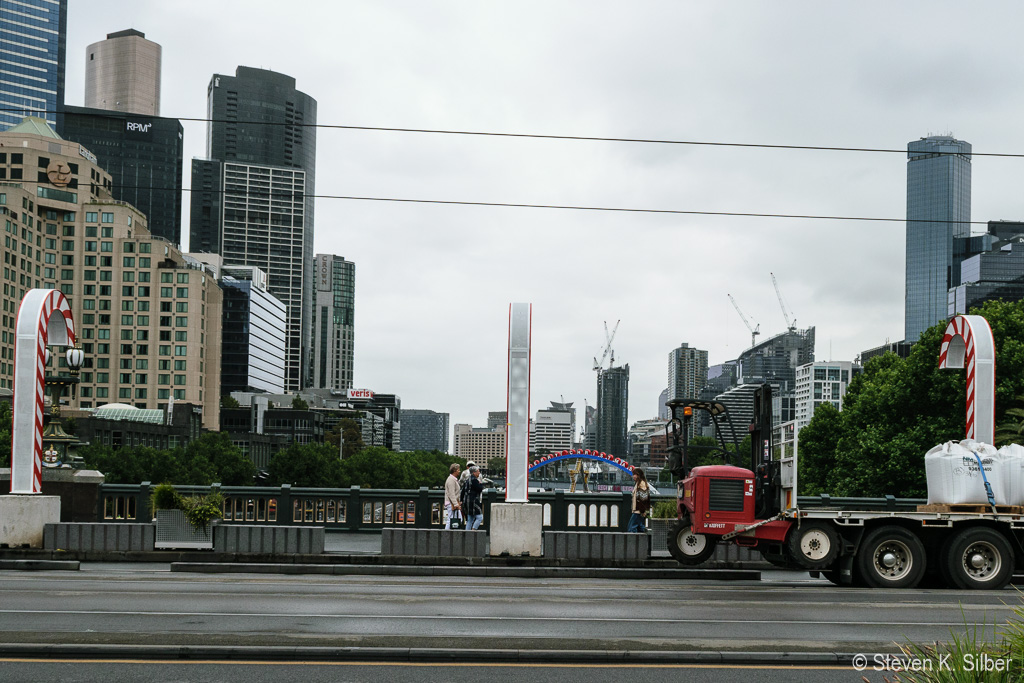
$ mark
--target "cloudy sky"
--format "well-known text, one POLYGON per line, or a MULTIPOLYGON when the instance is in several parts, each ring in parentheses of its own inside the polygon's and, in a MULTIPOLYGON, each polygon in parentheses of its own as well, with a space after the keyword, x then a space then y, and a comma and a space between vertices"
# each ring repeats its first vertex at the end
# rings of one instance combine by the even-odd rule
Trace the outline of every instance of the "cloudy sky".
MULTIPOLYGON (((162 115, 203 118, 211 74, 232 74, 238 65, 272 69, 296 77, 298 88, 319 100, 319 124, 695 141, 905 149, 908 140, 949 132, 983 152, 1024 153, 1022 54, 1018 46, 1024 8, 1019 2, 884 2, 479 1, 331 2, 73 0, 69 1, 67 102, 82 104, 86 46, 111 32, 134 27, 163 46, 162 115)), ((532 403, 596 401, 594 359, 604 347, 604 325, 621 321, 614 344, 616 362, 631 364, 629 422, 654 416, 666 379, 668 351, 684 342, 709 351, 711 364, 734 358, 749 345, 750 335, 726 296, 730 292, 766 338, 786 327, 769 275, 773 271, 799 327, 817 327, 817 359, 852 360, 861 350, 903 338, 904 226, 900 223, 479 207, 320 199, 316 208, 315 252, 340 254, 357 264, 355 385, 401 396, 404 407, 450 412, 452 421, 483 425, 488 410, 504 410, 508 303, 533 302, 532 403)), ((394 198, 708 211, 904 218, 906 154, 575 141, 319 129, 317 156, 317 194, 394 198)), ((973 163, 973 220, 1024 219, 1020 184, 1024 159, 976 157, 973 163)), ((188 159, 204 154, 205 123, 185 123, 187 178, 188 159)))

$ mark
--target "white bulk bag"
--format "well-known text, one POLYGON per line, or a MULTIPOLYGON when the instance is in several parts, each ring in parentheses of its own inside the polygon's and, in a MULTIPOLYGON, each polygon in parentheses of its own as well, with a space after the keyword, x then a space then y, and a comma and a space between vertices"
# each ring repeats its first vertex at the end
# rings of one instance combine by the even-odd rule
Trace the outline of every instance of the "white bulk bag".
POLYGON ((1009 505, 1024 505, 1024 446, 1017 444, 1010 444, 999 449, 999 453, 1003 455, 1004 480, 1009 505))
POLYGON ((925 455, 925 463, 929 504, 989 504, 983 476, 975 452, 980 457, 987 479, 991 486, 996 505, 1008 505, 1004 461, 1011 459, 1001 454, 990 445, 971 441, 951 442, 934 447, 925 455))

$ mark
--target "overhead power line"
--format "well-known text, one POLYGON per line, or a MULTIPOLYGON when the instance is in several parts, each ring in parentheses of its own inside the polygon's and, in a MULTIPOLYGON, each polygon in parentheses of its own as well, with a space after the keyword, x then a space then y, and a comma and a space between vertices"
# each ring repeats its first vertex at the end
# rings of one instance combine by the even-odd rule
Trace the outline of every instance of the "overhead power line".
MULTIPOLYGON (((734 142, 643 138, 588 136, 443 129, 368 126, 295 122, 279 122, 191 117, 145 116, 150 119, 160 119, 204 123, 227 123, 245 125, 280 126, 345 130, 389 132, 507 138, 521 138, 555 140, 608 142, 648 144, 800 150, 907 154, 907 149, 871 147, 857 147, 734 142)), ((1024 153, 984 152, 972 151, 968 156, 1024 158, 1024 153)), ((28 112, 22 109, 0 107, 0 111, 25 113, 26 115, 55 114, 54 110, 28 112)), ((97 110, 89 115, 120 119, 125 118, 123 113, 106 114, 97 110)), ((961 155, 961 152, 929 151, 929 155, 961 155)))
MULTIPOLYGON (((832 215, 697 210, 581 205, 498 202, 391 197, 383 197, 325 194, 302 194, 297 196, 290 193, 254 190, 243 193, 231 189, 232 194, 261 199, 298 201, 304 198, 374 202, 512 208, 659 214, 764 218, 809 219, 821 220, 908 223, 938 223, 972 225, 987 225, 989 221, 966 221, 832 215)), ((177 188, 149 186, 118 186, 125 190, 178 191, 177 188)), ((49 185, 38 181, 17 180, 0 181, 0 185, 49 185)), ((226 194, 228 190, 215 191, 204 189, 182 188, 182 192, 216 194, 226 194)))

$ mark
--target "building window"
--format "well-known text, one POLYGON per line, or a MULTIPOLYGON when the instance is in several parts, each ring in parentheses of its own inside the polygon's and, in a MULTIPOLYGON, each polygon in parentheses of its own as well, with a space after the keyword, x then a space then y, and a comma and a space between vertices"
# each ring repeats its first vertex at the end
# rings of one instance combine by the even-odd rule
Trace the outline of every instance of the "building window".
POLYGON ((109 224, 114 222, 114 214, 111 212, 102 212, 102 223, 107 223, 109 224))

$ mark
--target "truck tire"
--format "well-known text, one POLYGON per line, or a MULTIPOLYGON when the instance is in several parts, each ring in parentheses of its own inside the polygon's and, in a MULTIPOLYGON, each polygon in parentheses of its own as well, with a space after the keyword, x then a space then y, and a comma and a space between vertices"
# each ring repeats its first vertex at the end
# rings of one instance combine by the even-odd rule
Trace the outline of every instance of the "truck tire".
POLYGON ((954 536, 945 547, 944 555, 945 575, 954 587, 965 589, 1000 589, 1006 586, 1012 576, 1014 561, 1012 548, 1003 535, 992 529, 984 527, 970 527, 964 529, 954 536))
POLYGON ((690 523, 688 519, 682 519, 669 529, 667 543, 669 551, 673 558, 682 564, 690 566, 698 565, 710 558, 714 551, 717 541, 717 537, 704 534, 697 534, 692 532, 690 523))
POLYGON ((798 565, 806 569, 819 570, 830 566, 838 555, 840 548, 840 539, 833 525, 820 521, 809 521, 801 523, 799 527, 794 525, 787 536, 786 547, 789 554, 798 565))
POLYGON ((911 588, 917 585, 924 575, 926 566, 926 552, 923 544, 913 533, 899 526, 883 526, 868 533, 862 542, 858 551, 855 564, 860 577, 868 587, 881 588, 911 588))

